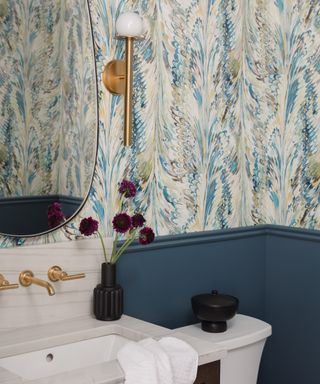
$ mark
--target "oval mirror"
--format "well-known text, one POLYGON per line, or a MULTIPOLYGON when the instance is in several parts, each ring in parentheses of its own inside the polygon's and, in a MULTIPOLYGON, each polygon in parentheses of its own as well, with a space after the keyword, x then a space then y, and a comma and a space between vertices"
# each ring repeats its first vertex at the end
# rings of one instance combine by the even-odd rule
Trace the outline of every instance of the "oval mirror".
POLYGON ((61 220, 48 220, 48 211, 54 207, 61 207, 65 217, 71 219, 81 208, 88 195, 93 176, 97 149, 98 123, 96 74, 89 6, 87 0, 0 0, 0 219, 0 232, 5 235, 18 236, 30 236, 42 234, 61 226, 61 220))

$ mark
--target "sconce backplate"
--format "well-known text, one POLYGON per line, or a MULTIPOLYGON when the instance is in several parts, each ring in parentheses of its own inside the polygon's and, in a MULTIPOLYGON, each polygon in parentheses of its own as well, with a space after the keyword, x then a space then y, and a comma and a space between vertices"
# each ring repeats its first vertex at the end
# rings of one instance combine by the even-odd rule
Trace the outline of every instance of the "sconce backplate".
POLYGON ((126 69, 125 62, 120 60, 113 60, 107 64, 103 72, 102 76, 102 80, 106 88, 113 94, 117 95, 121 95, 125 94, 126 84, 126 69))

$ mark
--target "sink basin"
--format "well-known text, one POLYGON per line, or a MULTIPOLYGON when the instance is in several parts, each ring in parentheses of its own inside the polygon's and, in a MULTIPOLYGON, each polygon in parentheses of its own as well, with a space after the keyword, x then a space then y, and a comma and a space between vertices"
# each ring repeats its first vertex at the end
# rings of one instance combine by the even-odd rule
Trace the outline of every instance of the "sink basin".
POLYGON ((116 359, 118 350, 131 340, 116 334, 109 335, 90 339, 55 347, 8 357, 0 359, 0 367, 5 369, 18 376, 26 380, 34 380, 86 367, 116 359))

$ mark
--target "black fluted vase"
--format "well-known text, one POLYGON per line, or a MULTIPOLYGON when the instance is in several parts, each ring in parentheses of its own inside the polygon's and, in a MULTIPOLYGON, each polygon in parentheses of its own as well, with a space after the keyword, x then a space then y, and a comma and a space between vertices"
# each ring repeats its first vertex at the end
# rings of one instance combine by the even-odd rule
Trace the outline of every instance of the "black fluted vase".
POLYGON ((101 283, 97 285, 94 289, 94 313, 95 317, 99 320, 108 321, 119 320, 123 313, 123 290, 121 286, 116 283, 116 264, 106 263, 102 263, 101 268, 101 283))

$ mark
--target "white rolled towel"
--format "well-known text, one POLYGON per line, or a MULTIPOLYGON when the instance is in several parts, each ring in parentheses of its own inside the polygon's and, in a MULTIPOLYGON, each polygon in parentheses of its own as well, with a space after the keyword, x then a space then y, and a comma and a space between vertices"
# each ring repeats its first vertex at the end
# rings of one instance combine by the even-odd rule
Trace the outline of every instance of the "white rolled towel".
POLYGON ((138 343, 133 342, 129 342, 122 347, 119 351, 117 357, 120 364, 125 374, 125 384, 160 384, 158 380, 158 375, 155 357, 153 353, 145 348, 138 343))
POLYGON ((159 343, 163 348, 166 352, 169 357, 172 368, 173 374, 173 380, 174 384, 193 384, 195 380, 197 375, 198 363, 198 353, 188 344, 182 340, 174 337, 165 337, 160 339, 159 343))
POLYGON ((189 344, 179 339, 172 337, 164 337, 159 342, 150 338, 145 339, 137 343, 131 342, 124 345, 118 352, 118 360, 125 374, 125 384, 193 384, 196 378, 198 363, 198 354, 189 344))
POLYGON ((175 384, 173 377, 172 366, 170 362, 170 359, 168 355, 162 347, 159 342, 151 338, 146 338, 138 343, 149 351, 154 355, 156 365, 157 377, 159 384, 175 384))

